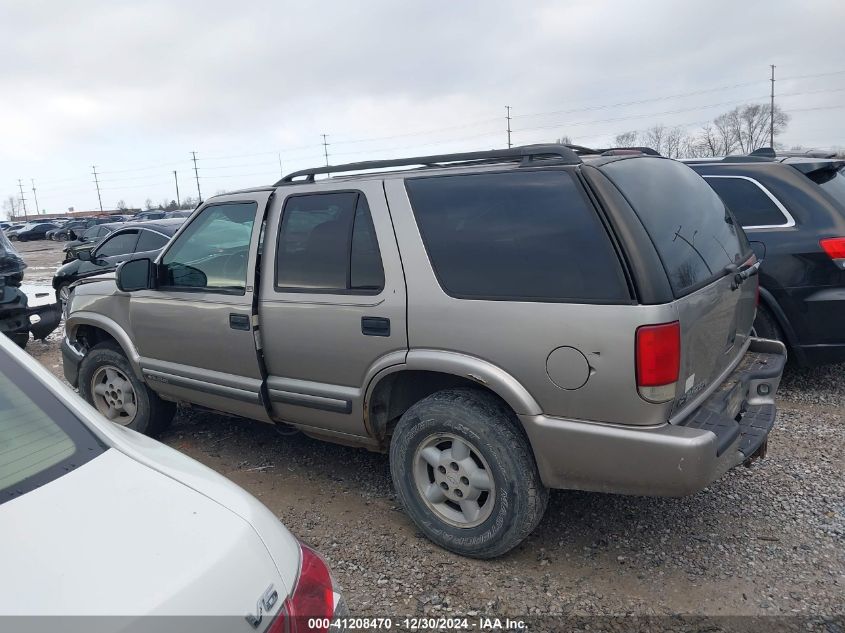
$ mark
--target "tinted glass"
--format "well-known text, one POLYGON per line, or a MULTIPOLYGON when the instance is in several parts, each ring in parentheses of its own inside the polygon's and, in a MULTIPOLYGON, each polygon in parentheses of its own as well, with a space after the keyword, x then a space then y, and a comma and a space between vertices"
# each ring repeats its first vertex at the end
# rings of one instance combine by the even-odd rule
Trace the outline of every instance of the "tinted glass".
POLYGON ((845 206, 845 168, 837 170, 829 169, 819 170, 807 175, 822 187, 822 189, 842 205, 845 206))
POLYGON ((114 235, 103 241, 96 251, 97 257, 108 257, 127 254, 134 252, 134 248, 138 238, 138 231, 126 231, 114 235))
POLYGON ((81 423, 51 393, 47 388, 39 383, 22 367, 4 352, 0 350, 0 504, 63 475, 101 453, 103 448, 81 423))
POLYGON ((356 192, 340 192, 289 197, 285 204, 276 259, 276 283, 278 288, 326 292, 380 292, 384 282, 381 259, 368 205, 364 196, 356 192))
POLYGON ((605 229, 569 171, 515 171, 504 173, 407 179, 406 185, 425 246, 441 285, 449 295, 465 298, 544 300, 582 302, 599 301, 625 301, 628 295, 618 260, 605 229))
POLYGON ((751 181, 738 178, 708 178, 706 180, 728 206, 731 211, 743 227, 756 226, 773 226, 787 224, 787 219, 773 201, 758 185, 751 181))
POLYGON ((354 290, 365 290, 380 291, 384 286, 384 275, 382 261, 370 212, 364 195, 359 195, 354 221, 351 242, 350 269, 350 288, 354 290))
POLYGON ((137 245, 135 249, 136 252, 144 252, 161 249, 170 239, 160 234, 146 230, 141 230, 137 245))
POLYGON ((189 225, 163 257, 160 268, 160 285, 168 287, 199 289, 243 293, 245 289, 249 247, 257 206, 255 202, 212 205, 207 207, 189 225))
POLYGON ((723 201, 707 183, 690 168, 676 161, 658 158, 640 157, 615 161, 604 165, 602 169, 626 197, 638 215, 656 248, 676 297, 683 296, 711 280, 723 275, 728 264, 742 264, 750 254, 750 248, 743 232, 737 226, 723 201))
POLYGON ((101 231, 100 227, 95 226, 88 229, 84 232, 83 237, 87 239, 92 239, 99 235, 100 231, 101 231))

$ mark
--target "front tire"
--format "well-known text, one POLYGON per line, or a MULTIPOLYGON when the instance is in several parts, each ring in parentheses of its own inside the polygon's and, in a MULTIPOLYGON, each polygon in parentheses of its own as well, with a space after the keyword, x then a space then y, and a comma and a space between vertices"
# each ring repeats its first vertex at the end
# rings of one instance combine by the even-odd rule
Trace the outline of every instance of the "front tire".
POLYGON ((518 426, 519 422, 511 411, 492 394, 472 389, 451 389, 434 393, 412 406, 401 418, 394 432, 390 450, 390 465, 394 486, 400 501, 415 524, 432 541, 457 554, 478 558, 492 558, 506 553, 525 539, 539 523, 546 509, 549 493, 541 482, 530 445, 518 426))
POLYGON ((81 362, 79 370, 79 390, 81 395, 104 416, 118 424, 150 436, 156 436, 168 427, 174 416, 176 407, 174 403, 163 400, 137 377, 124 353, 116 343, 109 341, 97 344, 89 351, 81 362))

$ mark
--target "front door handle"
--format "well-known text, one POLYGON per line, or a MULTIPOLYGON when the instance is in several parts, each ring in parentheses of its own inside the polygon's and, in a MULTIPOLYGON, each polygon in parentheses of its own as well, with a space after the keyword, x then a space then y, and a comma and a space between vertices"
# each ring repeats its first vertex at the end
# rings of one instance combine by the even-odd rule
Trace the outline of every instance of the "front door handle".
POLYGON ((248 315, 233 313, 229 313, 229 322, 230 328, 237 330, 250 331, 250 318, 248 315))
POLYGON ((375 336, 390 337, 390 320, 387 318, 366 316, 361 318, 361 328, 362 334, 369 336, 375 336))

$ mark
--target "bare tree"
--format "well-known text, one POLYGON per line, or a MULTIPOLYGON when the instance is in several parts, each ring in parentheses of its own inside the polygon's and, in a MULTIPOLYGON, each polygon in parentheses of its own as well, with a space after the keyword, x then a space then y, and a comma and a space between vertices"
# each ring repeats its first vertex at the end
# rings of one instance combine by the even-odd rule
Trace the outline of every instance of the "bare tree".
POLYGON ((152 200, 148 197, 145 201, 144 205, 146 210, 151 210, 154 208, 154 204, 152 200))
POLYGON ((636 131, 628 131, 615 136, 614 141, 614 145, 617 147, 633 147, 639 145, 639 133, 636 131))
POLYGON ((557 144, 568 145, 572 145, 573 143, 572 138, 568 135, 564 135, 559 138, 556 141, 557 144))
MULTIPOLYGON (((770 146, 771 105, 767 104, 749 104, 738 107, 722 116, 726 118, 727 127, 734 145, 739 151, 746 154, 762 147, 770 146)), ((785 129, 790 117, 776 105, 774 111, 774 132, 776 136, 785 129)))
POLYGON ((128 208, 124 200, 122 199, 116 203, 116 208, 119 210, 123 211, 127 209, 128 208))
POLYGON ((3 200, 2 207, 5 217, 10 219, 16 216, 21 203, 13 195, 9 195, 8 197, 3 200))

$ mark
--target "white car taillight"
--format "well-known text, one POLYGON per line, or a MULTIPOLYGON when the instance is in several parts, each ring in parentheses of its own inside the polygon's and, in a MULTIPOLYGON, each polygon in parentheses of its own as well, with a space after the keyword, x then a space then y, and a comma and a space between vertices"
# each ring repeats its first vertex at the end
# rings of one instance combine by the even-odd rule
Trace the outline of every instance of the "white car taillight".
POLYGON ((293 592, 285 601, 278 614, 268 628, 267 633, 323 633, 329 631, 328 624, 335 615, 337 605, 334 585, 328 565, 317 552, 301 542, 301 569, 293 592))

